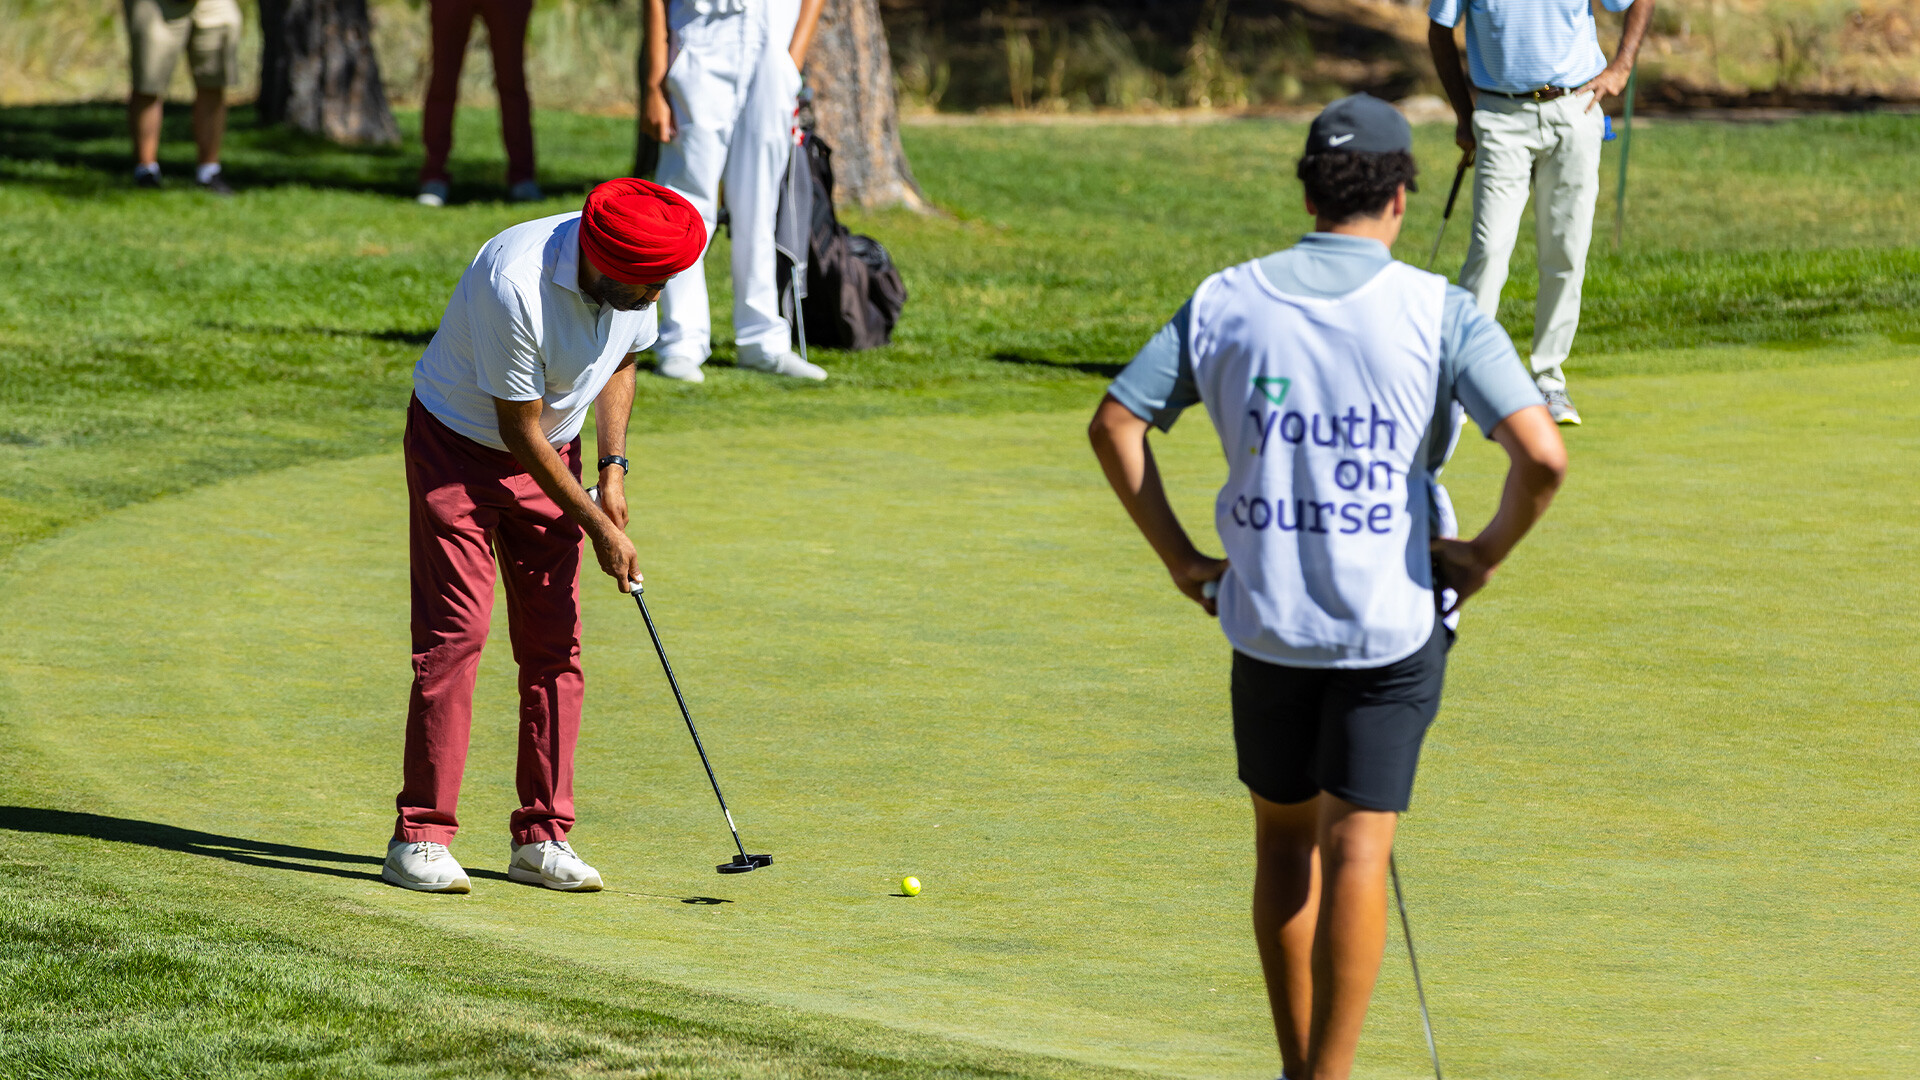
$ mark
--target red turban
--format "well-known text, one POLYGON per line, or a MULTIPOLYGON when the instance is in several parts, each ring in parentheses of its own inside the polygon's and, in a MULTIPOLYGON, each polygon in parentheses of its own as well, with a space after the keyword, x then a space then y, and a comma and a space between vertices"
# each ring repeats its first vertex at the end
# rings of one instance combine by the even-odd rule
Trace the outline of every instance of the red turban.
POLYGON ((580 240, 583 251, 593 267, 612 280, 627 284, 656 284, 692 266, 700 257, 708 240, 705 226, 697 210, 681 196, 660 185, 636 178, 623 178, 601 183, 588 194, 580 221, 580 240))

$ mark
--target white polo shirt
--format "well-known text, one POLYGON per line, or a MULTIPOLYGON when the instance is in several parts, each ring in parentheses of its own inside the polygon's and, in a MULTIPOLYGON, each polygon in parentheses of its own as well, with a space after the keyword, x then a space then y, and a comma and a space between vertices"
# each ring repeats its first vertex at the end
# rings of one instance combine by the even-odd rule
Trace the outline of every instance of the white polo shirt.
POLYGON ((655 310, 624 312, 600 305, 579 291, 578 211, 523 223, 498 234, 482 247, 456 286, 437 331, 414 369, 414 391, 424 407, 454 431, 494 449, 507 450, 499 434, 494 399, 543 402, 541 430, 556 449, 569 443, 580 433, 589 409, 625 356, 651 346, 657 334, 655 310))

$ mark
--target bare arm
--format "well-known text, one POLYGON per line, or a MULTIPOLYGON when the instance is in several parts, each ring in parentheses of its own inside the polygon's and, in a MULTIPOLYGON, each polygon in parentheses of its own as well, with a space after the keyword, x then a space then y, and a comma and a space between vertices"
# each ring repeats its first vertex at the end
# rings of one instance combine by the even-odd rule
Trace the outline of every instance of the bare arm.
MULTIPOLYGON (((495 398, 495 410, 502 441, 540 487, 573 521, 580 525, 593 545, 602 569, 620 583, 622 591, 627 591, 626 582, 641 580, 635 549, 623 530, 594 504, 540 429, 543 401, 511 401, 495 398)), ((627 378, 630 402, 631 374, 627 378)))
POLYGON ((825 0, 802 0, 801 8, 793 35, 790 42, 789 52, 796 68, 803 68, 820 17, 824 7, 825 0))
POLYGON ((1147 440, 1148 425, 1110 395, 1103 399, 1089 427, 1089 437, 1106 476, 1125 509, 1169 571, 1177 588, 1211 614, 1218 614, 1215 601, 1203 595, 1203 584, 1219 579, 1228 568, 1227 560, 1210 558, 1199 552, 1182 526, 1168 500, 1147 440))
POLYGON ((1635 0, 1626 12, 1622 36, 1616 55, 1602 73, 1581 87, 1578 92, 1594 91, 1594 95, 1587 107, 1588 112, 1599 104, 1603 97, 1621 95, 1637 60, 1637 55, 1652 18, 1655 0, 1635 0))
POLYGON ((1508 416, 1492 433, 1509 456, 1510 464, 1498 509, 1489 524, 1472 540, 1438 539, 1432 542, 1442 580, 1435 583, 1456 590, 1455 608, 1486 585, 1497 568, 1545 512, 1567 473, 1567 454, 1557 426, 1544 405, 1534 405, 1508 416))
POLYGON ((666 97, 664 83, 669 65, 669 39, 666 8, 666 0, 644 0, 642 11, 643 28, 642 57, 640 76, 641 85, 640 122, 644 133, 658 142, 671 142, 676 134, 671 106, 666 97))
MULTIPOLYGON (((626 457, 626 438, 635 391, 635 354, 629 354, 597 397, 594 405, 598 456, 596 460, 610 456, 626 457)), ((624 487, 627 471, 615 463, 599 471, 600 508, 618 528, 624 530, 630 521, 624 487)))
POLYGON ((1435 63, 1436 71, 1456 115, 1456 144, 1464 151, 1471 153, 1476 145, 1472 130, 1473 98, 1453 29, 1430 21, 1428 36, 1429 49, 1435 63))

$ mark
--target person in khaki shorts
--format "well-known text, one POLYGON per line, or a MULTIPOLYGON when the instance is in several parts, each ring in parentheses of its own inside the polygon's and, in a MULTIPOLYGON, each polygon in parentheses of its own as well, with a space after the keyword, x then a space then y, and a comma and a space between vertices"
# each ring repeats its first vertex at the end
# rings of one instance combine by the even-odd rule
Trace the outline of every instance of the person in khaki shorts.
POLYGON ((129 123, 135 158, 134 181, 143 188, 159 188, 162 182, 157 158, 161 129, 162 101, 182 51, 187 53, 196 91, 192 123, 199 157, 195 180, 202 189, 221 195, 233 194, 221 175, 219 159, 226 121, 226 89, 238 83, 238 47, 243 18, 236 0, 123 0, 130 42, 131 68, 129 123))

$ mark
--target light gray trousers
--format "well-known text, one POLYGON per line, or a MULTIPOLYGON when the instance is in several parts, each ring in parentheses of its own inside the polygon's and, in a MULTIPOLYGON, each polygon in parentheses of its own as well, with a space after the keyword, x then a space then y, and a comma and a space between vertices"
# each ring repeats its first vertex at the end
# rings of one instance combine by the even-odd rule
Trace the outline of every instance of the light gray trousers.
POLYGON ((1496 315, 1519 226, 1530 193, 1535 196, 1536 236, 1539 280, 1530 365, 1542 390, 1566 388, 1562 364, 1570 354, 1578 324, 1584 275, 1598 190, 1604 119, 1600 108, 1587 109, 1593 94, 1570 94, 1542 104, 1481 94, 1472 119, 1477 145, 1473 196, 1474 214, 1470 246, 1459 280, 1487 315, 1496 315))

